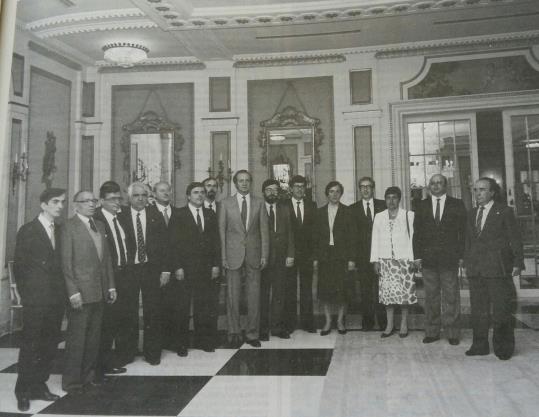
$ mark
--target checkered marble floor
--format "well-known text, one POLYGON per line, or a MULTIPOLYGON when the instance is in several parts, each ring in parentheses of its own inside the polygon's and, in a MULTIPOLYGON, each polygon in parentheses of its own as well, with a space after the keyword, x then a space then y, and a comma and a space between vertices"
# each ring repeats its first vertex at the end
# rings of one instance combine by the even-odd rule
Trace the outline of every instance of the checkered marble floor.
POLYGON ((84 415, 89 416, 215 416, 223 417, 260 416, 285 416, 296 417, 317 415, 325 377, 329 367, 337 337, 336 331, 326 337, 297 330, 288 341, 272 337, 269 342, 262 342, 262 348, 256 349, 246 344, 238 349, 217 349, 213 354, 191 349, 187 358, 179 357, 173 352, 164 349, 160 366, 150 366, 140 357, 127 366, 126 374, 110 377, 105 384, 81 395, 66 395, 61 388, 61 368, 64 350, 60 347, 48 385, 51 391, 62 396, 57 402, 31 401, 31 409, 25 414, 19 413, 13 391, 16 379, 18 348, 5 343, 0 346, 0 417, 17 415, 62 416, 84 415))

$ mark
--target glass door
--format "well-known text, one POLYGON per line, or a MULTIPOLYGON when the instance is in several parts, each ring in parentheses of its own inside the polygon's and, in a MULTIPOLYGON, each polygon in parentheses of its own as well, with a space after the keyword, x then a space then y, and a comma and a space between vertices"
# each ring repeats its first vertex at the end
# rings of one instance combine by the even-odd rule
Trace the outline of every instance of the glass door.
POLYGON ((539 108, 531 110, 509 111, 504 112, 504 129, 507 179, 508 187, 507 193, 508 204, 514 208, 522 236, 524 246, 525 268, 520 277, 515 283, 518 292, 527 295, 539 295, 539 166, 539 108))

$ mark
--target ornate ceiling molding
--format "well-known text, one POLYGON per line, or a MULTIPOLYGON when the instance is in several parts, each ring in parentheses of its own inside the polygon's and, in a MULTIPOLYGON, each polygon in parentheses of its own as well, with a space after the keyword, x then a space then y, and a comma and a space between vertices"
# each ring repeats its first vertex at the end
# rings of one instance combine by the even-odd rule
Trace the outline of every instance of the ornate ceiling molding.
POLYGON ((336 63, 345 62, 346 58, 345 55, 337 53, 327 53, 320 52, 316 53, 287 54, 267 55, 243 56, 235 57, 233 67, 238 68, 264 67, 273 66, 299 65, 310 64, 336 63))
POLYGON ((206 65, 201 61, 195 57, 162 57, 158 58, 149 58, 131 68, 122 68, 103 60, 95 62, 95 66, 99 68, 99 71, 103 73, 120 72, 129 72, 154 71, 166 71, 189 70, 198 70, 205 69, 206 65))
POLYGON ((367 18, 378 18, 384 16, 393 16, 427 12, 432 11, 484 7, 525 0, 407 0, 399 2, 383 0, 344 0, 337 3, 333 1, 320 1, 252 6, 232 6, 193 8, 186 7, 186 0, 131 0, 136 4, 147 11, 159 26, 167 30, 184 30, 218 28, 264 26, 330 22, 356 20, 367 18))
POLYGON ((27 23, 25 28, 43 38, 75 33, 73 27, 85 23, 84 32, 107 30, 106 21, 114 20, 110 29, 135 29, 160 26, 162 29, 171 31, 216 28, 267 26, 345 21, 422 13, 433 11, 485 7, 507 3, 521 2, 526 0, 404 0, 400 2, 381 0, 364 0, 318 1, 250 6, 192 7, 197 3, 184 0, 131 0, 138 8, 102 10, 92 12, 74 13, 50 17, 27 23), (154 25, 143 24, 139 26, 131 22, 125 27, 125 22, 135 21, 142 18, 144 22, 153 21, 154 25))
POLYGON ((147 19, 139 19, 135 20, 113 21, 94 22, 85 24, 76 24, 67 26, 63 26, 41 30, 33 33, 38 37, 42 39, 52 38, 66 35, 99 31, 120 30, 145 29, 158 28, 157 24, 151 20, 147 19))
POLYGON ((496 49, 505 48, 526 47, 536 44, 539 40, 539 31, 527 31, 525 32, 516 32, 493 35, 463 38, 436 40, 424 42, 420 42, 382 46, 369 50, 362 49, 355 52, 348 50, 349 53, 375 52, 376 58, 380 59, 397 58, 397 57, 410 56, 440 54, 445 54, 454 52, 495 50, 496 49))
POLYGON ((139 8, 132 8, 128 9, 121 9, 101 10, 93 12, 86 12, 54 16, 34 21, 26 24, 26 29, 33 32, 39 31, 48 28, 74 23, 78 23, 88 21, 98 21, 110 19, 126 18, 141 17, 145 17, 145 15, 139 8))

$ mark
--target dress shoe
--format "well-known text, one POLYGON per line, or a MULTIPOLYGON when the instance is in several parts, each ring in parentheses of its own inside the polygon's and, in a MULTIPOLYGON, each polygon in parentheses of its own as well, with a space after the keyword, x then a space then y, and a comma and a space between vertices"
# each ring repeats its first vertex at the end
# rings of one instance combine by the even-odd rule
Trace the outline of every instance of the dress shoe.
POLYGON ((155 366, 159 365, 161 361, 160 360, 159 358, 145 358, 146 362, 153 366, 155 366))
POLYGON ((185 357, 188 356, 188 351, 186 347, 182 346, 180 346, 177 350, 177 355, 181 357, 185 357))
POLYGON ((399 337, 401 338, 405 338, 407 337, 409 333, 407 329, 407 331, 402 333, 399 332, 399 337))
POLYGON ((202 350, 205 352, 210 352, 208 353, 215 352, 215 348, 213 346, 209 345, 205 345, 201 347, 201 351, 202 350))
POLYGON ((496 353, 496 356, 501 360, 509 360, 512 356, 512 354, 508 353, 496 353))
POLYGON ((261 341, 269 341, 269 334, 265 333, 261 333, 263 334, 260 334, 259 339, 261 341))
POLYGON ((488 347, 484 348, 486 347, 480 348, 481 347, 476 347, 472 345, 470 349, 465 352, 466 355, 469 356, 481 356, 488 355, 490 352, 488 347))
POLYGON ((28 397, 24 395, 20 395, 22 396, 17 397, 17 404, 18 410, 24 412, 29 410, 30 406, 30 401, 28 397))
POLYGON ((284 330, 279 332, 273 333, 271 334, 282 339, 290 339, 290 335, 286 330, 285 332, 284 330))
POLYGON ((342 335, 343 335, 347 334, 347 330, 345 329, 338 329, 338 333, 342 335))
POLYGON ((118 374, 122 374, 126 372, 126 368, 122 367, 114 367, 106 369, 104 371, 105 374, 115 375, 118 374))
MULTIPOLYGON (((303 329, 305 331, 309 333, 317 333, 317 330, 313 327, 307 327, 303 329)), ((291 331, 290 333, 292 333, 291 331)))
POLYGON ((252 346, 252 347, 259 348, 261 347, 261 344, 259 340, 257 339, 254 339, 250 340, 246 340, 246 343, 252 346))
POLYGON ((456 346, 460 344, 460 340, 457 338, 449 338, 448 341, 450 345, 456 346))
POLYGON ((431 337, 433 336, 428 336, 423 339, 423 343, 426 344, 432 343, 437 341, 441 339, 440 338, 439 336, 431 337))
POLYGON ((320 333, 321 336, 326 336, 330 334, 331 333, 331 329, 327 329, 329 330, 321 330, 320 333))
POLYGON ((392 329, 389 333, 382 332, 380 337, 383 338, 387 338, 391 336, 396 333, 396 329, 392 329))
POLYGON ((32 399, 38 400, 49 401, 51 402, 60 399, 60 396, 53 394, 47 389, 46 391, 44 390, 32 396, 32 399))
POLYGON ((232 335, 229 340, 228 344, 228 348, 235 349, 239 349, 242 345, 243 343, 239 336, 240 335, 232 335))

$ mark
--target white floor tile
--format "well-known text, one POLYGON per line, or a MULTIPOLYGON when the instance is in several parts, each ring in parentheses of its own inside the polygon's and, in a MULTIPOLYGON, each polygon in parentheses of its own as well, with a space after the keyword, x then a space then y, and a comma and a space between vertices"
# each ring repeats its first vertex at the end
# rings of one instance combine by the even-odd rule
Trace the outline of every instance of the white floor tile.
POLYGON ((318 415, 319 401, 323 389, 324 377, 302 376, 216 376, 203 388, 178 416, 182 417, 312 417, 318 415))
MULTIPOLYGON (((263 349, 330 349, 334 348, 337 337, 341 337, 336 330, 332 331, 329 335, 321 337, 319 333, 310 333, 300 330, 298 330, 291 334, 290 339, 282 339, 271 335, 269 342, 261 342, 263 349)), ((242 349, 256 349, 246 343, 243 343, 242 349)))
POLYGON ((0 348, 0 370, 2 370, 18 362, 18 357, 19 349, 17 348, 0 348))
POLYGON ((163 350, 161 357, 161 363, 157 366, 153 366, 149 364, 141 357, 137 357, 135 362, 126 366, 127 372, 118 376, 128 376, 132 375, 143 376, 212 376, 216 374, 236 352, 238 350, 232 349, 218 349, 214 352, 210 353, 193 349, 188 352, 188 357, 180 357, 174 352, 163 350))
MULTIPOLYGON (((13 413, 18 413, 17 404, 17 400, 14 393, 14 389, 17 378, 17 374, 5 373, 0 373, 0 412, 13 413)), ((47 385, 52 393, 62 396, 67 395, 61 388, 61 375, 51 375, 47 383, 47 385)), ((30 403, 30 409, 25 413, 33 414, 37 413, 51 404, 50 402, 36 400, 32 400, 30 403)))

